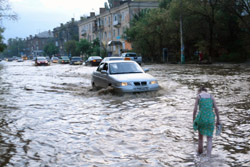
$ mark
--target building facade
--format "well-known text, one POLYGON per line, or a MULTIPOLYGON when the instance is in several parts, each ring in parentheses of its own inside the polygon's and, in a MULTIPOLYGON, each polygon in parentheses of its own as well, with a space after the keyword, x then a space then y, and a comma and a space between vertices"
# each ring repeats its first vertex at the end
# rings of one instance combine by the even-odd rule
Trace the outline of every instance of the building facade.
POLYGON ((108 56, 114 55, 112 56, 120 55, 123 50, 131 50, 132 48, 131 44, 124 39, 123 35, 126 29, 130 27, 130 22, 136 14, 137 14, 142 10, 148 8, 158 8, 159 4, 157 0, 155 2, 154 0, 148 1, 144 0, 132 1, 118 1, 118 3, 114 4, 114 7, 108 10, 104 8, 100 8, 100 14, 97 16, 95 16, 95 13, 91 12, 89 17, 86 20, 79 22, 79 39, 85 39, 90 42, 97 38, 101 41, 101 45, 108 50, 108 56))
POLYGON ((36 36, 31 36, 31 35, 26 39, 26 43, 27 47, 25 53, 26 51, 27 56, 32 57, 42 56, 43 54, 44 47, 50 42, 53 41, 53 33, 50 31, 46 31, 41 33, 34 35, 36 36))
POLYGON ((53 33, 55 42, 55 46, 59 48, 59 53, 60 55, 64 55, 66 54, 65 47, 65 43, 71 40, 75 40, 77 41, 79 40, 78 36, 79 32, 78 25, 78 21, 75 21, 73 17, 70 21, 65 24, 61 23, 60 27, 57 27, 53 29, 53 33))

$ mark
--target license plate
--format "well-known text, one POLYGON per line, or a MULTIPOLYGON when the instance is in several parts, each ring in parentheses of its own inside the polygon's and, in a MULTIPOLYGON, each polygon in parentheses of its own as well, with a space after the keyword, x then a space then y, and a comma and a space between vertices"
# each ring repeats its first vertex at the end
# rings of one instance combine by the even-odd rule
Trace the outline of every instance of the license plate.
POLYGON ((148 89, 148 87, 137 87, 139 88, 134 88, 134 90, 143 91, 149 90, 148 89))

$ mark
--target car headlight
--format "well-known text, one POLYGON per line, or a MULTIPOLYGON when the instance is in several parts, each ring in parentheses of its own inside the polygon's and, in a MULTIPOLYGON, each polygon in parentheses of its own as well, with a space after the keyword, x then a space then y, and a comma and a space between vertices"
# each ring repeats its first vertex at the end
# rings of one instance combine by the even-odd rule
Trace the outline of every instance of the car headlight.
POLYGON ((158 83, 155 79, 154 81, 150 81, 150 84, 157 84, 158 83))
POLYGON ((127 86, 129 84, 126 82, 121 82, 121 86, 127 86))

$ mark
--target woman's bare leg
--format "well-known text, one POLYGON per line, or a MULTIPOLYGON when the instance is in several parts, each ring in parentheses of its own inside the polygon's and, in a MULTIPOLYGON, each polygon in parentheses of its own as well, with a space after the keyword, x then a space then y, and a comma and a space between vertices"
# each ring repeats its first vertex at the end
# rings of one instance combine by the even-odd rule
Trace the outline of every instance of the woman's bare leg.
POLYGON ((207 136, 207 156, 210 157, 211 157, 212 147, 212 137, 207 136))
POLYGON ((202 136, 199 132, 199 136, 198 147, 198 152, 199 154, 203 153, 203 134, 202 136))

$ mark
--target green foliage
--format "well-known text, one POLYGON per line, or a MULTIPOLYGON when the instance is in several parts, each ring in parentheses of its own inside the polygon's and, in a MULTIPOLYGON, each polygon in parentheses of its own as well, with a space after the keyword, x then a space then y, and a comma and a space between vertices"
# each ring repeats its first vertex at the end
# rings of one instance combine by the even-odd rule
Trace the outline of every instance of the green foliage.
POLYGON ((85 39, 81 39, 77 44, 77 49, 81 54, 90 55, 91 53, 91 43, 89 42, 85 39))
POLYGON ((7 47, 6 44, 3 43, 3 40, 4 36, 3 38, 2 34, 4 31, 4 29, 2 28, 0 28, 0 52, 3 52, 6 47, 7 47))
POLYGON ((47 43, 49 44, 45 45, 44 49, 44 53, 49 56, 52 57, 52 55, 58 54, 59 52, 58 46, 57 48, 54 43, 47 43))
POLYGON ((69 54, 72 56, 79 56, 80 54, 78 50, 77 49, 77 41, 73 40, 71 40, 67 42, 64 44, 65 49, 68 55, 69 54))
POLYGON ((169 9, 170 8, 170 4, 172 0, 160 0, 159 5, 160 8, 169 9))
POLYGON ((168 48, 168 56, 173 56, 177 55, 178 60, 180 57, 180 14, 182 11, 183 25, 183 34, 185 49, 185 58, 187 61, 197 59, 194 54, 197 51, 202 51, 204 55, 210 62, 214 60, 225 60, 238 62, 246 59, 246 55, 250 54, 250 30, 248 26, 250 22, 249 7, 249 1, 241 0, 230 0, 220 1, 207 0, 203 1, 199 0, 182 0, 182 7, 180 3, 181 1, 161 0, 159 9, 143 10, 131 20, 131 27, 125 31, 123 38, 132 43, 133 48, 136 52, 141 53, 146 61, 162 61, 162 52, 163 48, 168 48))
POLYGON ((230 53, 221 55, 218 59, 217 61, 224 62, 234 62, 238 63, 245 62, 247 59, 247 55, 243 53, 236 52, 232 52, 230 53))
POLYGON ((16 38, 14 39, 10 38, 8 41, 7 47, 5 47, 5 49, 2 54, 6 57, 21 56, 19 55, 23 52, 24 53, 26 48, 26 44, 25 40, 24 40, 20 38, 16 38))

